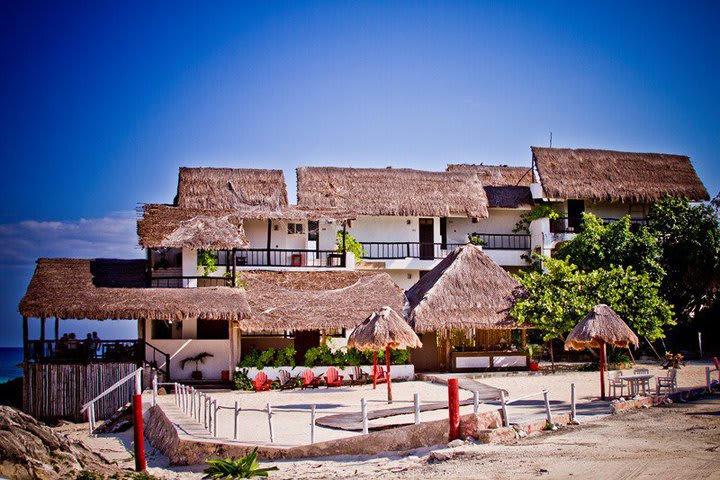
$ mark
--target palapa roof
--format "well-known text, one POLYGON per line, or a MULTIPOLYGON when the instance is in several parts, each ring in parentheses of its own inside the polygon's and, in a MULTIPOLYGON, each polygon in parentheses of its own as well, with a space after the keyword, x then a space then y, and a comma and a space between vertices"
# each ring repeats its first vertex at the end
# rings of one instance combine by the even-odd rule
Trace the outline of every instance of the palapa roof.
POLYGON ((562 199, 572 198, 616 202, 648 202, 655 201, 667 195, 687 197, 691 201, 708 200, 709 196, 687 156, 657 153, 640 153, 590 149, 576 149, 531 147, 534 161, 544 193, 547 198, 562 199))
POLYGON ((487 217, 487 197, 476 174, 422 171, 409 169, 379 168, 305 167, 299 167, 297 173, 298 206, 309 209, 336 209, 352 211, 359 215, 426 216, 448 217, 454 214, 477 218, 487 217))
POLYGON ((137 229, 140 245, 144 248, 178 248, 185 247, 199 249, 243 249, 249 246, 243 227, 243 221, 234 211, 208 210, 197 210, 166 205, 146 204, 143 208, 143 217, 137 221, 137 229))
POLYGON ((565 346, 566 350, 574 349, 579 350, 587 348, 600 348, 604 342, 618 347, 627 348, 631 344, 638 345, 639 341, 637 336, 615 311, 605 304, 599 304, 581 321, 575 326, 566 339, 565 346))
POLYGON ((246 270, 237 272, 239 279, 248 284, 245 288, 252 313, 251 318, 241 321, 241 330, 248 332, 271 332, 345 328, 353 328, 362 322, 369 314, 385 305, 401 310, 404 304, 403 292, 386 273, 365 272, 344 270, 311 272, 246 270))
POLYGON ((481 179, 488 201, 489 207, 502 208, 516 208, 533 205, 533 200, 530 189, 532 178, 531 169, 524 167, 514 167, 502 165, 448 164, 447 171, 456 172, 475 173, 481 179))
POLYGON ((416 332, 474 328, 487 329, 503 329, 522 328, 510 317, 509 312, 521 290, 520 285, 513 277, 483 252, 481 248, 470 244, 466 244, 455 249, 433 269, 427 273, 405 293, 408 301, 407 316, 416 332))
POLYGON ((375 312, 371 313, 369 317, 353 330, 348 340, 348 347, 354 347, 361 350, 381 350, 389 347, 394 349, 421 348, 423 344, 405 319, 388 306, 384 306, 375 312))
POLYGON ((250 311, 244 290, 240 288, 222 287, 194 288, 145 288, 145 260, 42 258, 37 261, 37 266, 26 293, 18 309, 23 316, 40 318, 87 319, 103 320, 110 319, 139 319, 143 318, 173 320, 194 317, 206 319, 239 320, 249 315, 250 311))

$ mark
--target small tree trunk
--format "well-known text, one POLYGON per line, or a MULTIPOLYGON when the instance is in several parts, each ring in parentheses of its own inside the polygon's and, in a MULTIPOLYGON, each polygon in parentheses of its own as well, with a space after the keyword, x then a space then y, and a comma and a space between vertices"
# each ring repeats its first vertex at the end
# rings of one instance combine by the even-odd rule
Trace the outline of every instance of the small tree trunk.
POLYGON ((554 356, 553 345, 553 341, 551 338, 549 341, 549 345, 551 361, 551 371, 554 375, 555 371, 554 356))

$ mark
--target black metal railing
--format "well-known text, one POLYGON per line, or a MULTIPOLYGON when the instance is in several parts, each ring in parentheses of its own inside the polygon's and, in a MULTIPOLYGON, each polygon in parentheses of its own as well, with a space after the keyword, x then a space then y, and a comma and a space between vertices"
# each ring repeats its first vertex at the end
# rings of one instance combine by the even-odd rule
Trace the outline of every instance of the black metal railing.
POLYGON ((530 250, 530 235, 522 234, 498 234, 474 233, 473 236, 480 239, 482 242, 483 249, 488 250, 530 250))
MULTIPOLYGON (((447 254, 462 244, 458 243, 432 243, 410 242, 360 242, 364 250, 363 258, 371 260, 376 259, 399 259, 404 258, 435 259, 445 258, 447 254)), ((484 234, 480 233, 475 235, 482 240, 484 250, 530 250, 530 236, 522 234, 484 234)))
POLYGON ((223 276, 214 277, 206 276, 153 276, 150 282, 150 286, 156 288, 180 288, 203 287, 229 287, 233 286, 233 281, 231 277, 223 276))
MULTIPOLYGON (((551 221, 550 222, 550 233, 581 233, 584 219, 580 216, 563 216, 551 221)), ((632 231, 647 223, 647 218, 631 218, 630 221, 632 231)), ((600 217, 604 223, 613 223, 619 221, 621 218, 604 217, 600 217)))
POLYGON ((345 257, 342 252, 331 250, 287 249, 265 249, 257 248, 255 249, 238 250, 236 253, 236 261, 237 266, 269 266, 292 267, 336 267, 340 268, 345 267, 345 257))

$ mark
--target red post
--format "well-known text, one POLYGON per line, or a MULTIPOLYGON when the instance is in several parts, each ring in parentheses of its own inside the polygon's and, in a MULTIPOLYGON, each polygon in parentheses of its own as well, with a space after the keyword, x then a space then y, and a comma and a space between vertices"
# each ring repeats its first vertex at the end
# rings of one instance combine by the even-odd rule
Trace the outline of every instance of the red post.
POLYGON ((132 396, 134 435, 134 437, 135 470, 139 472, 146 470, 146 462, 144 450, 144 435, 143 428, 142 405, 142 397, 139 393, 132 396))
POLYGON ((373 368, 372 372, 373 380, 373 389, 376 389, 377 381, 377 352, 373 350, 373 368))
POLYGON ((460 424, 459 405, 459 392, 458 381, 455 377, 448 379, 448 396, 449 418, 449 441, 450 441, 460 438, 460 433, 459 428, 460 424))
POLYGON ((390 347, 386 345, 386 355, 387 377, 388 400, 388 403, 392 403, 391 377, 391 364, 390 347))
POLYGON ((604 342, 600 350, 600 371, 601 393, 601 399, 605 401, 605 377, 604 373, 606 360, 605 357, 606 351, 605 344, 604 342))

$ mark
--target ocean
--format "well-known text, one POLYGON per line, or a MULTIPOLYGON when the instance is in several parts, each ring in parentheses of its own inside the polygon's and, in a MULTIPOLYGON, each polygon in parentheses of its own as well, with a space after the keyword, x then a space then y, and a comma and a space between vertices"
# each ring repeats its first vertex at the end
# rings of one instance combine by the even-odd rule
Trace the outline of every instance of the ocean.
POLYGON ((23 357, 23 351, 22 347, 0 347, 0 384, 15 378, 22 377, 22 370, 18 365, 22 363, 23 357))

